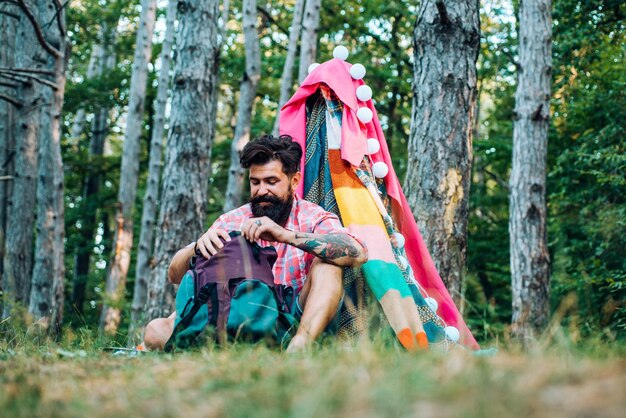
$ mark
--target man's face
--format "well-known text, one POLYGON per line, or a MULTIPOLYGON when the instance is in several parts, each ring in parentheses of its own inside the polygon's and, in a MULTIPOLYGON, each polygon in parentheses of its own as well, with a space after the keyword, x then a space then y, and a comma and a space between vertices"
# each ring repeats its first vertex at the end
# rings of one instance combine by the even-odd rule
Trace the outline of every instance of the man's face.
POLYGON ((263 165, 252 165, 250 168, 250 173, 249 177, 250 181, 251 197, 250 201, 252 208, 253 215, 256 217, 267 216, 279 225, 284 225, 287 221, 292 207, 294 190, 300 180, 301 174, 297 173, 292 176, 289 176, 283 172, 283 166, 281 162, 275 160, 263 165))

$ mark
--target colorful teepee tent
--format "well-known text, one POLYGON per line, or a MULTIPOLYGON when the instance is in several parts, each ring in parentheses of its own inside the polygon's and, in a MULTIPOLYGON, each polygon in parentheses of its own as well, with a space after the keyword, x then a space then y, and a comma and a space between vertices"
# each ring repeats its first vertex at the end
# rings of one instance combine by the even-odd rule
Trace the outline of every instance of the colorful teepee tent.
POLYGON ((302 158, 303 178, 297 193, 339 215, 344 225, 365 242, 369 251, 369 261, 355 274, 362 275, 369 289, 379 302, 399 341, 409 350, 435 345, 449 346, 457 342, 468 348, 477 349, 478 345, 467 327, 443 283, 427 250, 393 168, 387 146, 376 111, 371 99, 372 91, 363 81, 366 70, 361 64, 352 65, 345 61, 349 51, 344 47, 337 47, 334 52, 335 58, 322 64, 313 64, 309 69, 309 74, 295 94, 281 110, 280 133, 291 135, 306 150, 302 158))

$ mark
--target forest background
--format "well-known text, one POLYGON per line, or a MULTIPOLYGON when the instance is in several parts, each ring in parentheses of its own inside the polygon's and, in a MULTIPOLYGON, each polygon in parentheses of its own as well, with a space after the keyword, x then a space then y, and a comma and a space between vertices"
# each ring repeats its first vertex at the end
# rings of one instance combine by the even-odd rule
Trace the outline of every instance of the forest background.
MULTIPOLYGON (((574 337, 595 336, 610 341, 623 340, 626 328, 626 263, 624 255, 626 244, 626 189, 624 135, 626 130, 625 5, 617 0, 597 1, 554 0, 553 8, 553 57, 547 168, 547 234, 550 259, 550 310, 574 337)), ((153 132, 162 64, 159 57, 166 38, 166 2, 159 2, 147 67, 145 107, 138 120, 137 183, 132 212, 133 243, 126 283, 118 300, 107 293, 107 278, 115 261, 115 244, 120 194, 123 158, 131 117, 138 114, 131 95, 133 66, 137 61, 137 31, 141 31, 139 2, 81 0, 63 4, 69 44, 60 141, 63 174, 64 238, 61 315, 63 327, 106 330, 105 308, 118 310, 117 324, 108 331, 122 344, 136 323, 131 325, 133 296, 138 276, 138 253, 149 173, 151 147, 164 148, 169 123, 164 124, 163 132, 153 132), (92 148, 100 140, 100 151, 92 148), (94 57, 101 61, 96 69, 94 57)), ((509 334, 512 312, 509 240, 509 178, 512 164, 513 120, 518 59, 518 3, 480 2, 480 47, 477 64, 477 101, 473 129, 471 181, 469 200, 466 274, 460 289, 459 307, 479 342, 490 342, 509 334)), ((321 1, 315 62, 329 60, 337 44, 349 48, 349 62, 364 64, 396 171, 402 182, 410 159, 408 143, 412 124, 413 32, 420 3, 407 1, 321 1)), ((207 138, 211 150, 210 173, 207 183, 205 229, 222 212, 226 202, 232 143, 237 133, 246 64, 244 28, 245 9, 241 1, 220 3, 216 114, 213 139, 207 138)), ((260 67, 251 105, 250 138, 273 131, 296 1, 258 2, 256 6, 253 27, 258 37, 260 67)), ((3 179, 2 239, 8 243, 12 212, 43 212, 11 205, 10 186, 20 152, 6 120, 17 87, 25 79, 7 70, 21 65, 10 60, 30 45, 10 45, 15 33, 14 16, 20 15, 19 2, 2 1, 0 74, 2 98, 3 179)), ((3 279, 4 319, 19 311, 11 285, 3 279)), ((302 77, 296 75, 301 57, 296 55, 290 95, 302 77)), ((42 235, 39 225, 25 246, 35 249, 35 239, 42 235)), ((11 249, 2 242, 4 261, 11 249)), ((174 247, 188 244, 183 234, 174 247)), ((197 188, 199 184, 178 184, 186 188, 197 188)), ((158 197, 151 200, 158 210, 160 202, 158 197)), ((159 225, 156 212, 150 225, 159 225)), ((148 258, 149 267, 159 263, 148 258)))

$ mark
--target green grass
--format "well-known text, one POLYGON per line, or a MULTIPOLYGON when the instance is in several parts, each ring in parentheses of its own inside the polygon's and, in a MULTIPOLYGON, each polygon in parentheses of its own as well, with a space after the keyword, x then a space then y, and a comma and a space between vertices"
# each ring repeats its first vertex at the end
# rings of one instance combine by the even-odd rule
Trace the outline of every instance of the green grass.
POLYGON ((173 355, 150 353, 137 358, 115 357, 101 349, 108 343, 92 336, 89 331, 67 332, 61 342, 53 343, 24 332, 7 332, 0 337, 0 417, 101 417, 124 416, 177 417, 181 416, 226 417, 438 417, 622 417, 626 408, 626 359, 623 347, 598 340, 573 343, 566 339, 554 339, 524 354, 514 348, 503 348, 493 357, 479 357, 457 350, 446 354, 434 352, 408 354, 381 338, 351 346, 330 342, 304 354, 288 355, 261 346, 237 345, 224 350, 210 347, 197 351, 173 355))

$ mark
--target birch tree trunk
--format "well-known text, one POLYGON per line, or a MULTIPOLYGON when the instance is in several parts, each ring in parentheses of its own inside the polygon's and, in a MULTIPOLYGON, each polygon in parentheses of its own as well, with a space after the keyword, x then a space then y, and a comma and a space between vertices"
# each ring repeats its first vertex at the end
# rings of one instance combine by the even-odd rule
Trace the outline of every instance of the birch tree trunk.
POLYGON ((204 229, 208 181, 210 173, 210 153, 215 130, 215 108, 213 104, 217 91, 215 85, 220 53, 218 20, 219 16, 219 0, 209 0, 198 3, 185 0, 178 0, 179 25, 176 40, 176 58, 173 79, 172 102, 161 197, 161 206, 155 243, 154 266, 150 278, 148 298, 148 319, 170 315, 173 310, 174 295, 172 286, 167 284, 167 269, 172 257, 177 250, 198 238, 204 229))
POLYGON ((414 63, 412 124, 408 148, 409 156, 405 186, 408 201, 437 268, 455 303, 459 306, 466 258, 468 209, 471 168, 472 123, 476 97, 476 61, 478 54, 480 37, 478 0, 421 2, 414 31, 414 63))
POLYGON ((177 4, 176 0, 170 0, 167 7, 165 36, 160 56, 160 72, 158 78, 158 85, 150 148, 149 169, 146 194, 144 195, 140 237, 138 248, 136 274, 131 314, 131 324, 129 335, 133 341, 137 340, 134 330, 139 329, 144 319, 144 310, 147 298, 148 283, 154 236, 154 228, 157 216, 157 206, 162 159, 163 139, 165 120, 165 115, 170 77, 171 57, 177 4))
MULTIPOLYGON (((22 106, 15 113, 15 175, 13 180, 12 207, 7 219, 6 237, 4 259, 3 289, 5 293, 3 317, 9 317, 15 302, 27 306, 29 302, 32 267, 35 218, 37 175, 37 137, 40 108, 44 103, 41 94, 42 89, 50 87, 39 85, 30 77, 14 76, 13 80, 17 83, 16 96, 22 102, 22 106)), ((22 68, 44 70, 47 59, 47 54, 39 45, 32 25, 22 10, 15 10, 20 19, 16 24, 16 32, 15 45, 20 47, 15 49, 15 67, 22 68)), ((37 3, 33 0, 24 2, 26 9, 37 14, 37 3)))
MULTIPOLYGON (((87 80, 94 79, 99 73, 99 69, 104 59, 105 48, 104 39, 102 41, 93 45, 87 70, 86 76, 87 80)), ((86 117, 86 109, 82 107, 76 111, 70 132, 70 136, 74 142, 78 142, 79 138, 83 134, 86 117)))
POLYGON ((65 74, 69 51, 69 47, 65 28, 65 12, 58 3, 51 0, 44 2, 38 2, 40 26, 46 43, 57 50, 48 53, 46 69, 54 74, 52 80, 57 88, 43 87, 44 104, 40 109, 39 147, 37 197, 37 232, 29 311, 43 328, 58 334, 62 320, 65 269, 64 262, 64 190, 63 167, 61 153, 61 120, 66 78, 65 74))
POLYGON ((290 98, 293 85, 293 69, 298 48, 298 42, 300 35, 302 22, 302 18, 305 0, 296 0, 289 35, 288 48, 282 74, 280 88, 280 93, 277 112, 275 122, 272 133, 275 137, 279 135, 280 119, 280 109, 290 98))
POLYGON ((224 208, 225 213, 241 205, 245 171, 241 166, 239 161, 241 152, 250 139, 252 113, 255 102, 257 87, 261 72, 260 46, 257 28, 256 0, 243 0, 243 24, 245 55, 245 68, 239 95, 237 119, 231 149, 231 159, 224 208))
POLYGON ((549 313, 549 291, 550 259, 547 247, 546 226, 546 163, 550 105, 552 62, 551 0, 524 1, 519 2, 519 53, 518 82, 515 96, 516 104, 514 116, 513 155, 510 183, 510 217, 509 222, 512 284, 513 334, 524 342, 537 335, 547 324, 549 313))
MULTIPOLYGON (((98 208, 95 197, 100 189, 102 176, 101 160, 103 155, 105 142, 108 134, 108 121, 110 109, 106 107, 100 107, 95 112, 91 125, 91 135, 88 153, 88 168, 83 183, 82 216, 81 220, 80 239, 74 259, 72 304, 78 313, 83 312, 87 280, 89 274, 91 256, 93 251, 95 234, 97 226, 96 220, 98 208)), ((93 72, 88 74, 91 78, 103 77, 114 67, 116 60, 114 46, 116 35, 116 29, 109 30, 105 26, 102 30, 102 43, 95 45, 92 54, 96 54, 95 68, 93 72)), ((72 128, 72 135, 79 134, 76 118, 72 128)), ((77 118, 80 116, 77 111, 77 118)), ((82 123, 79 119, 78 123, 82 123)))
POLYGON ((137 34, 130 88, 130 94, 121 168, 116 220, 116 232, 110 268, 106 284, 106 297, 100 320, 100 330, 110 334, 115 333, 121 320, 121 314, 120 305, 124 298, 125 289, 133 242, 133 212, 137 189, 139 162, 140 138, 142 130, 147 79, 148 64, 151 58, 152 38, 156 15, 156 0, 142 0, 139 26, 137 34))
MULTIPOLYGON (((0 292, 3 285, 2 277, 7 221, 8 215, 11 211, 11 200, 13 168, 13 162, 15 153, 14 120, 15 104, 9 102, 0 98, 0 175, 5 179, 0 181, 0 292)), ((13 5, 5 4, 0 4, 0 45, 4 45, 0 50, 0 66, 7 68, 14 67, 16 17, 18 12, 13 5)), ((16 89, 19 85, 12 80, 0 79, 0 94, 16 97, 16 89)), ((0 301, 0 315, 2 312, 2 301, 0 301)))
POLYGON ((215 91, 211 94, 216 98, 213 102, 214 107, 212 111, 217 116, 217 110, 219 91, 220 81, 219 62, 221 62, 221 57, 223 53, 222 47, 224 43, 227 36, 227 27, 229 19, 230 5, 230 0, 223 0, 222 3, 221 17, 220 18, 221 22, 218 21, 219 29, 219 36, 218 47, 219 49, 218 56, 216 59, 216 67, 218 69, 214 83, 215 91))
POLYGON ((302 36, 300 50, 300 60, 298 76, 298 82, 301 84, 308 74, 308 67, 314 62, 316 58, 318 30, 320 17, 321 0, 306 0, 306 4, 304 10, 304 15, 302 23, 302 36))

